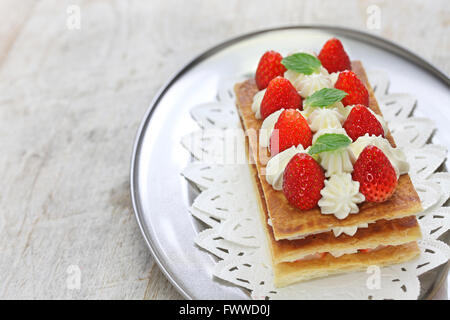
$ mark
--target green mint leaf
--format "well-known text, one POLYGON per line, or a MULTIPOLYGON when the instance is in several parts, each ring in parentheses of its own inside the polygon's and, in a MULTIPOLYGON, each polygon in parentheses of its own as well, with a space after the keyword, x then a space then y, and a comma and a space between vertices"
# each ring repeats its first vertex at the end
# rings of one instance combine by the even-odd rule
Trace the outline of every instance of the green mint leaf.
POLYGON ((281 62, 288 70, 292 70, 307 75, 309 75, 319 70, 321 63, 315 56, 305 53, 297 53, 284 58, 281 62))
POLYGON ((346 147, 351 144, 351 139, 343 134, 322 134, 311 147, 308 152, 310 155, 317 154, 322 152, 333 151, 341 148, 346 147))
POLYGON ((338 89, 332 88, 324 88, 315 92, 311 95, 305 99, 305 105, 313 107, 326 107, 331 105, 342 100, 347 94, 346 92, 338 89))

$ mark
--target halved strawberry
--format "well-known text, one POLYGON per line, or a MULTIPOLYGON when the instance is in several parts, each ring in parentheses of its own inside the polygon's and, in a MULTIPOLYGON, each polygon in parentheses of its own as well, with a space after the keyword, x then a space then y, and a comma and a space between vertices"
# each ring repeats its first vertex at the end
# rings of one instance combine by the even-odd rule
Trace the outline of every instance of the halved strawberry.
POLYGON ((335 88, 345 91, 348 95, 341 100, 344 106, 350 105, 361 104, 369 107, 369 94, 367 89, 360 79, 357 76, 354 72, 350 71, 345 71, 340 73, 337 80, 335 84, 335 88))
POLYGON ((318 58, 321 62, 323 67, 330 73, 347 70, 351 70, 351 63, 349 58, 343 47, 342 43, 337 38, 332 38, 326 42, 319 53, 318 58))
POLYGON ((271 80, 267 88, 260 106, 260 113, 263 120, 268 116, 274 112, 283 108, 286 109, 298 109, 302 110, 302 98, 298 93, 289 80, 281 77, 278 77, 272 80, 271 80))
POLYGON ((287 69, 280 63, 283 58, 280 53, 273 51, 267 51, 261 58, 258 65, 255 76, 255 80, 259 90, 265 89, 268 85, 271 80, 278 76, 282 76, 287 69))
POLYGON ((360 182, 360 192, 365 196, 366 201, 375 202, 383 202, 389 199, 395 191, 398 182, 395 170, 386 155, 378 147, 369 144, 361 153, 355 163, 352 175, 352 180, 360 182))
POLYGON ((305 118, 295 109, 287 109, 281 113, 274 127, 274 130, 270 138, 270 145, 271 157, 293 146, 298 146, 300 143, 305 149, 312 144, 312 132, 305 118))
POLYGON ((367 133, 370 135, 380 136, 384 137, 384 132, 383 128, 381 124, 376 117, 372 114, 368 108, 363 105, 357 104, 359 105, 354 106, 348 116, 343 125, 343 127, 347 133, 347 134, 354 142, 359 138, 357 137, 363 136, 367 133))
POLYGON ((294 155, 285 168, 283 176, 283 192, 290 204, 302 210, 308 210, 316 207, 318 202, 321 198, 320 192, 324 186, 325 175, 323 170, 317 162, 307 153, 299 153, 294 155))

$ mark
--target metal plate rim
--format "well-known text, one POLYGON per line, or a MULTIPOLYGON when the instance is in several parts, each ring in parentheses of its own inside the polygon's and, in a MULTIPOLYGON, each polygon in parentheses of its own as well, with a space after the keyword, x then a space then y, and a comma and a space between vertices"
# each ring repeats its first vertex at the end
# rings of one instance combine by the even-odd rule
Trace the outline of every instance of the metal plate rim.
MULTIPOLYGON (((179 71, 175 72, 156 94, 149 106, 137 131, 134 142, 131 159, 130 172, 130 191, 133 208, 138 225, 145 241, 155 261, 165 276, 178 292, 186 299, 192 300, 193 298, 189 293, 187 288, 183 288, 176 280, 174 276, 168 271, 156 248, 153 245, 150 234, 148 232, 149 228, 145 224, 142 211, 140 208, 140 197, 138 191, 137 178, 138 174, 137 167, 137 162, 139 158, 141 143, 141 139, 151 117, 153 112, 164 95, 177 80, 179 78, 190 69, 213 54, 231 45, 252 37, 269 32, 293 29, 315 29, 325 31, 337 32, 349 37, 380 47, 404 58, 418 65, 439 79, 448 86, 450 86, 450 80, 445 73, 426 60, 407 49, 388 40, 372 34, 349 28, 326 25, 288 25, 278 27, 263 29, 247 33, 224 41, 208 49, 195 57, 183 66, 179 71)), ((437 282, 437 286, 433 289, 428 298, 432 298, 442 284, 449 269, 449 263, 447 263, 446 272, 442 273, 441 278, 437 282)))

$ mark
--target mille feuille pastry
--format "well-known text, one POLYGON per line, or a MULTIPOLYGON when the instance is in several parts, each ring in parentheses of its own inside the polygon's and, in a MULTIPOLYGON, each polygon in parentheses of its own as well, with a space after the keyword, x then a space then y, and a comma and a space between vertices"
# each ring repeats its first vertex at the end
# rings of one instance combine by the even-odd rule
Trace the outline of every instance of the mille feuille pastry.
POLYGON ((397 148, 384 120, 361 62, 355 61, 351 63, 340 41, 332 38, 324 46, 318 56, 305 52, 294 53, 284 58, 277 52, 269 51, 262 55, 254 78, 235 85, 236 101, 242 125, 248 134, 246 139, 249 162, 273 262, 275 283, 279 287, 305 280, 338 273, 361 270, 371 265, 383 266, 411 260, 420 254, 416 240, 422 236, 415 214, 422 210, 420 200, 408 174, 409 166, 402 151, 397 148))

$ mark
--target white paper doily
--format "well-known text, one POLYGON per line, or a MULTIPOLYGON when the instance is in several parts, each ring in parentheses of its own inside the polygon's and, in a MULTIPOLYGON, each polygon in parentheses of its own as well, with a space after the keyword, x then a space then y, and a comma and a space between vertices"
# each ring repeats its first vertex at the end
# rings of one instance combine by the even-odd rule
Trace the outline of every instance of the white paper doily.
POLYGON ((197 106, 190 111, 192 116, 201 129, 182 138, 181 144, 196 158, 182 173, 184 177, 196 185, 201 191, 189 210, 192 215, 206 224, 208 228, 198 234, 195 240, 196 244, 219 258, 214 269, 214 276, 249 290, 253 299, 417 299, 420 292, 419 275, 448 261, 450 256, 450 246, 436 239, 450 228, 450 207, 444 206, 450 196, 450 173, 437 171, 447 158, 447 147, 430 143, 431 136, 436 128, 431 120, 412 116, 416 101, 412 95, 400 93, 388 93, 389 78, 384 71, 372 71, 369 76, 381 109, 398 146, 404 150, 411 166, 410 175, 423 204, 425 211, 418 216, 424 239, 419 241, 421 252, 420 258, 410 262, 382 268, 368 268, 366 272, 359 272, 339 275, 303 282, 279 289, 274 286, 269 252, 259 217, 259 210, 246 159, 242 159, 244 142, 235 105, 235 98, 232 88, 234 83, 243 79, 225 81, 217 95, 217 101, 197 106))

